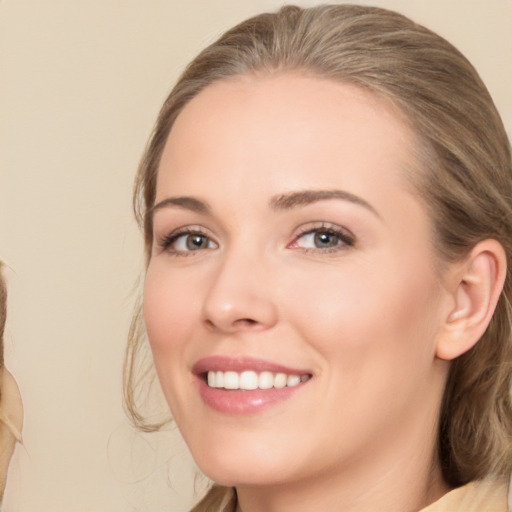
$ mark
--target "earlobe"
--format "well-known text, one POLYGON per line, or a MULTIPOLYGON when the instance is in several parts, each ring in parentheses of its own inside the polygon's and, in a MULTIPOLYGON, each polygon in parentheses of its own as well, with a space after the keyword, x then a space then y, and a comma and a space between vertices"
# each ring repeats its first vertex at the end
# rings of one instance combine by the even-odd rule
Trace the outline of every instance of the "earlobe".
POLYGON ((469 350, 477 343, 484 333, 488 326, 503 288, 506 272, 506 254, 500 243, 495 240, 484 240, 475 246, 468 257, 457 269, 453 294, 454 304, 446 319, 442 334, 437 343, 436 355, 441 359, 452 360, 469 350))

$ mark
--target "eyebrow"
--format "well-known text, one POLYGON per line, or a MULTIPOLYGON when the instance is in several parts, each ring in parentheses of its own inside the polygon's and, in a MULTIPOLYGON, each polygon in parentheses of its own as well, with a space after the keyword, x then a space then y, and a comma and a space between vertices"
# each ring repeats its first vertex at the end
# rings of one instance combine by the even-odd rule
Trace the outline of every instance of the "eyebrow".
POLYGON ((285 210, 308 205, 319 201, 335 199, 346 201, 364 207, 380 218, 379 214, 373 206, 363 199, 347 191, 334 189, 330 190, 309 190, 293 192, 276 196, 271 201, 272 208, 276 210, 285 210))
MULTIPOLYGON (((334 189, 332 190, 313 190, 297 191, 279 195, 272 198, 269 205, 275 210, 286 210, 309 205, 320 201, 333 199, 347 201, 365 208, 380 218, 380 216, 373 206, 358 196, 346 191, 334 189)), ((151 216, 156 211, 168 207, 175 207, 195 212, 201 214, 211 214, 211 207, 206 202, 190 196, 180 196, 178 197, 168 197, 153 206, 148 212, 151 216)))
POLYGON ((177 207, 183 209, 189 210, 194 212, 202 214, 206 214, 210 213, 211 209, 207 203, 196 198, 187 196, 182 196, 180 197, 169 197, 161 201, 153 206, 148 213, 151 215, 156 211, 166 207, 177 207))

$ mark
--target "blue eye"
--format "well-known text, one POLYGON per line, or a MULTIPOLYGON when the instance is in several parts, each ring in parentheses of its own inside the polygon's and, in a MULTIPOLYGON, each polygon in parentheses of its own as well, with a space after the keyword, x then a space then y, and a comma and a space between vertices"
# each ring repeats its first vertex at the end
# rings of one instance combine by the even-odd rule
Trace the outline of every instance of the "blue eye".
POLYGON ((353 236, 338 228, 330 227, 318 227, 320 228, 309 229, 298 236, 292 246, 310 250, 327 250, 340 250, 349 246, 353 246, 355 241, 353 236))
POLYGON ((182 231, 177 233, 173 233, 164 238, 160 243, 162 249, 174 254, 194 252, 207 249, 212 249, 217 248, 217 244, 210 239, 207 235, 199 232, 186 231, 182 231))
POLYGON ((304 235, 298 239, 298 246, 306 248, 313 248, 320 249, 331 248, 336 246, 342 243, 340 237, 332 233, 316 231, 317 232, 311 232, 304 235))
POLYGON ((206 236, 201 234, 193 233, 180 235, 174 241, 174 249, 181 251, 195 251, 197 250, 211 248, 212 244, 211 240, 206 236))

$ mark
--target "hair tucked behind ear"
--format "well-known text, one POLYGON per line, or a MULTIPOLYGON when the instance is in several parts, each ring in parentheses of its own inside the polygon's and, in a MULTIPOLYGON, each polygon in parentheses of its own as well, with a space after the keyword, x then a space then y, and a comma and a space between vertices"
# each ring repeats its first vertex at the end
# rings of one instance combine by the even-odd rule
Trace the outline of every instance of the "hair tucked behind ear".
MULTIPOLYGON (((145 236, 146 254, 148 259, 153 236, 149 212, 154 203, 157 171, 164 144, 175 120, 185 105, 205 87, 216 81, 243 74, 293 71, 357 85, 391 101, 407 115, 420 140, 417 152, 423 166, 411 179, 428 207, 434 225, 436 242, 441 260, 453 261, 464 257, 478 241, 488 238, 498 239, 508 253, 509 267, 504 290, 490 326, 476 347, 453 362, 441 412, 439 450, 444 478, 453 487, 492 473, 503 474, 510 470, 512 426, 511 400, 509 392, 512 360, 511 323, 512 188, 510 146, 503 125, 489 94, 473 67, 453 46, 432 32, 399 14, 379 8, 349 5, 337 5, 302 9, 288 5, 274 14, 263 14, 250 19, 233 28, 198 55, 185 71, 162 107, 154 132, 140 166, 135 186, 134 207, 145 236)), ((144 340, 136 318, 128 348, 126 382, 133 380, 134 358, 144 340)), ((220 509, 207 501, 220 493, 217 486, 202 507, 196 507, 195 512, 220 509)), ((131 389, 126 398, 131 411, 136 411, 131 389)), ((143 418, 135 416, 139 425, 143 418)))

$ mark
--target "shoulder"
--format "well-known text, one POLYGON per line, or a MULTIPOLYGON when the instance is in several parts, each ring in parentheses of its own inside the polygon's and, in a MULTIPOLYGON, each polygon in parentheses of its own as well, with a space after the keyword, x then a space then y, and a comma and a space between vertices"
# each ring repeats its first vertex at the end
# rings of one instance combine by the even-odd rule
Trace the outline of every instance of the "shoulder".
POLYGON ((445 495, 440 499, 422 510, 421 512, 507 512, 508 508, 507 503, 508 481, 504 480, 485 479, 483 480, 470 482, 469 484, 453 490, 445 495))

